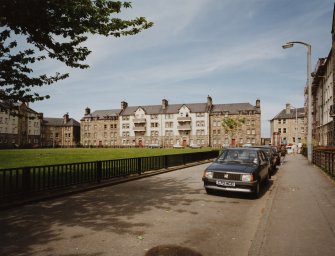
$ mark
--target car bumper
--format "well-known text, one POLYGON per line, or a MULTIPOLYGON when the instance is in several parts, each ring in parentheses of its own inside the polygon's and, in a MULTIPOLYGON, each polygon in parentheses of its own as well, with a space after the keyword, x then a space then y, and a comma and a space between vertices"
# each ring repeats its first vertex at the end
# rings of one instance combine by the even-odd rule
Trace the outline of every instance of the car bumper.
POLYGON ((257 186, 257 182, 259 181, 248 182, 246 182, 231 180, 227 180, 227 182, 233 182, 235 186, 231 186, 217 185, 215 179, 212 180, 208 179, 203 179, 204 185, 204 186, 206 189, 222 191, 238 192, 247 193, 253 193, 255 190, 257 186))

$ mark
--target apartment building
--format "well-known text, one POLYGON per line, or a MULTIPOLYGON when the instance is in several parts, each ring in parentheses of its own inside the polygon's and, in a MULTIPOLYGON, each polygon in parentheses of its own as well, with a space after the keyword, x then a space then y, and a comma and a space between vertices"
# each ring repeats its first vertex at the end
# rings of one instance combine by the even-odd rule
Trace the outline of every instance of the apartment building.
POLYGON ((306 143, 306 139, 305 116, 305 108, 293 108, 290 104, 286 104, 286 107, 275 116, 270 122, 270 129, 272 136, 271 140, 271 144, 275 145, 279 145, 283 144, 286 145, 291 144, 306 143))
MULTIPOLYGON (((254 131, 250 128, 250 136, 243 135, 239 141, 248 141, 248 139, 256 144, 260 143, 260 106, 254 107, 249 104, 213 105, 212 98, 208 95, 206 103, 169 104, 168 100, 163 99, 160 105, 128 106, 128 102, 122 101, 120 109, 104 110, 98 110, 91 113, 89 108, 85 109, 85 114, 81 121, 81 143, 85 146, 144 146, 157 145, 162 147, 185 146, 192 144, 197 144, 203 146, 210 146, 221 147, 226 134, 219 126, 219 119, 223 117, 223 113, 231 115, 245 115, 250 122, 254 123, 254 131), (216 118, 213 121, 211 116, 213 113, 216 118), (215 131, 215 137, 210 135, 215 131), (258 116, 251 119, 252 115, 258 116)), ((241 130, 241 135, 245 129, 245 135, 249 126, 245 125, 241 130)))
POLYGON ((41 130, 42 114, 35 111, 30 108, 27 104, 23 103, 12 103, 8 102, 0 101, 0 148, 28 147, 36 146, 40 144, 41 134, 41 130))
POLYGON ((81 120, 81 126, 80 124, 81 134, 81 145, 86 146, 84 147, 95 146, 116 147, 120 146, 120 142, 119 138, 120 136, 119 121, 119 117, 121 109, 102 110, 98 110, 91 113, 91 109, 86 107, 84 116, 81 120))
POLYGON ((319 58, 314 72, 312 74, 313 78, 312 80, 312 84, 313 120, 312 125, 314 144, 321 146, 327 146, 332 145, 333 141, 333 117, 335 114, 333 107, 333 87, 332 56, 330 52, 327 58, 319 58))
POLYGON ((213 105, 210 115, 211 139, 211 146, 216 147, 232 145, 237 145, 250 144, 261 145, 261 119, 260 100, 256 100, 256 105, 254 106, 249 103, 221 104, 213 105), (224 117, 237 118, 241 118, 245 120, 244 124, 241 124, 237 131, 234 135, 227 133, 222 126, 222 121, 224 117))
POLYGON ((42 133, 41 138, 41 147, 74 147, 80 144, 80 123, 74 119, 69 117, 68 112, 61 118, 53 118, 47 117, 43 118, 42 126, 41 129, 42 133))

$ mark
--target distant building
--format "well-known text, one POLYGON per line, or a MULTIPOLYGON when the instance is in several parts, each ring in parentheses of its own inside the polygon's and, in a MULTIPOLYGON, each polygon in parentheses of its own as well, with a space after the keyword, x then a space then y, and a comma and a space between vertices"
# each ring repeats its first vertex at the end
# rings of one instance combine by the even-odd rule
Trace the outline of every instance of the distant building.
POLYGON ((28 107, 28 105, 24 103, 12 103, 8 102, 0 101, 0 148, 28 147, 34 147, 40 145, 41 133, 41 122, 42 114, 35 111, 28 107))
POLYGON ((91 146, 97 146, 116 147, 120 145, 120 138, 119 117, 121 109, 102 110, 98 110, 91 113, 91 108, 86 108, 84 117, 81 120, 81 145, 86 147, 91 146))
POLYGON ((91 113, 90 109, 86 107, 85 114, 81 120, 81 144, 84 146, 96 146, 119 147, 135 146, 139 147, 153 145, 158 145, 162 147, 185 146, 196 144, 203 146, 221 147, 226 143, 231 143, 240 144, 247 143, 260 144, 260 101, 256 101, 256 106, 246 103, 212 105, 212 98, 208 95, 206 103, 169 104, 167 100, 163 99, 160 105, 128 106, 128 103, 123 101, 120 109, 102 110, 98 110, 91 113), (236 138, 231 138, 226 134, 221 125, 222 119, 226 115, 233 116, 245 116, 246 122, 240 130, 236 138))
POLYGON ((69 117, 68 112, 61 118, 51 118, 49 117, 43 118, 42 129, 42 136, 41 147, 74 147, 80 144, 80 123, 74 119, 69 117))
POLYGON ((210 125, 211 129, 210 133, 211 139, 211 146, 216 147, 232 145, 239 145, 248 144, 261 145, 261 117, 260 100, 256 100, 256 105, 254 106, 249 103, 218 104, 214 105, 213 106, 210 113, 210 125), (244 118, 245 122, 240 128, 239 126, 237 133, 234 135, 230 135, 223 129, 222 125, 222 121, 224 117, 239 118, 244 118))
POLYGON ((290 104, 286 104, 286 108, 279 112, 270 122, 270 131, 272 136, 271 141, 271 145, 280 145, 282 144, 286 145, 291 144, 306 143, 305 117, 305 112, 304 108, 293 108, 290 104))

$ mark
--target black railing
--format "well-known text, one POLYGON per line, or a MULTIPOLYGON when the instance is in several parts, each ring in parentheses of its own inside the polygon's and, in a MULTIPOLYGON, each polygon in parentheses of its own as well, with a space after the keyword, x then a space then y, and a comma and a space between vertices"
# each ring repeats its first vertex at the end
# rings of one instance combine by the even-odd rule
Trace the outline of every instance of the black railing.
POLYGON ((313 164, 314 164, 319 167, 323 170, 330 176, 334 178, 335 178, 335 152, 334 150, 320 149, 313 149, 313 164))
POLYGON ((171 155, 112 160, 54 165, 4 169, 0 169, 0 200, 14 196, 27 195, 44 191, 68 187, 81 184, 98 183, 103 181, 120 177, 124 177, 135 174, 141 174, 149 171, 162 169, 215 158, 219 155, 219 151, 213 151, 171 155))

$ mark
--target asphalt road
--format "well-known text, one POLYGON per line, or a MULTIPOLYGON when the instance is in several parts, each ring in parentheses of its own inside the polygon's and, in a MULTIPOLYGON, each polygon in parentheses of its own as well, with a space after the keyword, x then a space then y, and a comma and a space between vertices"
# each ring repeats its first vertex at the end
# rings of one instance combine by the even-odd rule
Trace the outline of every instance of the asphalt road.
POLYGON ((335 184, 315 167, 309 166, 303 156, 287 157, 286 163, 280 167, 268 186, 263 188, 261 197, 256 200, 245 194, 206 195, 201 179, 202 172, 208 164, 184 169, 70 196, 19 207, 14 209, 0 211, 0 255, 14 256, 25 255, 54 255, 61 256, 84 255, 94 256, 117 255, 137 256, 170 255, 196 256, 229 255, 335 255, 335 184))

